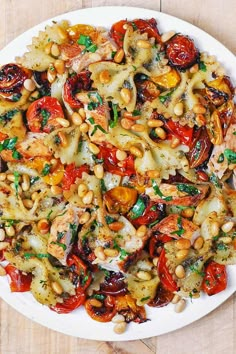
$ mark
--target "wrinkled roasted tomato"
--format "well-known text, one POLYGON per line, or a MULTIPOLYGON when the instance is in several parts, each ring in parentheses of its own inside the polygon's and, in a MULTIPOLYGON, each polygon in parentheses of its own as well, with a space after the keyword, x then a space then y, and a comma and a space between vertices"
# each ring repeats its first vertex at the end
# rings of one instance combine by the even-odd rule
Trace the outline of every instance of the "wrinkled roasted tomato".
POLYGON ((93 299, 87 299, 84 306, 85 306, 86 311, 91 318, 99 322, 110 322, 116 313, 115 302, 114 298, 112 296, 108 295, 105 299, 100 301, 102 305, 101 307, 97 307, 93 306, 93 299))
POLYGON ((100 290, 103 294, 108 295, 116 296, 118 295, 122 295, 127 293, 127 286, 124 281, 126 279, 125 278, 122 273, 113 273, 108 277, 106 277, 104 282, 100 284, 100 290))
POLYGON ((71 108, 79 109, 84 105, 75 97, 76 93, 78 93, 83 90, 88 91, 91 87, 90 72, 88 71, 83 71, 68 78, 65 83, 64 86, 64 98, 65 102, 69 104, 71 108))
POLYGON ((31 286, 32 276, 31 274, 23 274, 23 272, 17 269, 17 268, 10 264, 8 264, 5 268, 6 273, 9 275, 10 279, 10 288, 12 292, 24 292, 29 291, 31 286))
POLYGON ((30 71, 24 68, 23 68, 16 64, 12 63, 13 64, 7 64, 2 67, 0 71, 0 95, 13 101, 15 100, 14 95, 20 94, 20 92, 23 86, 24 81, 28 78, 30 77, 30 71))
POLYGON ((148 302, 148 305, 152 307, 162 307, 168 305, 172 300, 174 296, 173 292, 167 289, 160 283, 157 289, 157 291, 156 295, 154 299, 148 302))
POLYGON ((178 71, 173 68, 170 68, 172 69, 168 72, 158 76, 154 77, 151 78, 153 82, 162 88, 168 89, 172 89, 176 87, 180 81, 181 79, 179 74, 178 71))
POLYGON ((121 162, 117 159, 116 154, 116 153, 118 149, 114 147, 110 148, 104 146, 100 146, 100 151, 98 155, 98 159, 103 159, 104 161, 104 169, 109 172, 121 176, 130 176, 135 173, 134 164, 134 157, 131 155, 127 156, 127 158, 121 162), (117 166, 119 162, 120 166, 117 166))
POLYGON ((136 80, 135 83, 136 83, 138 99, 142 102, 151 101, 158 97, 160 93, 160 92, 157 88, 156 84, 155 84, 150 80, 136 80))
POLYGON ((191 39, 187 36, 181 34, 177 34, 170 39, 167 44, 166 51, 167 56, 169 60, 170 65, 180 70, 183 70, 188 68, 194 64, 197 61, 199 54, 192 39, 191 39))
POLYGON ((174 239, 169 236, 164 234, 156 234, 152 236, 151 237, 149 241, 149 252, 151 257, 159 257, 161 252, 163 248, 164 243, 169 242, 173 240, 174 239))
POLYGON ((84 172, 89 173, 90 169, 88 165, 82 165, 78 167, 76 167, 74 163, 67 165, 64 172, 64 176, 62 180, 62 186, 63 190, 69 190, 72 184, 74 184, 76 180, 76 178, 82 178, 83 171, 84 172))
POLYGON ((203 291, 207 293, 210 296, 218 293, 226 289, 227 285, 227 276, 226 269, 225 265, 222 265, 217 263, 213 261, 211 261, 206 267, 204 273, 205 271, 205 275, 202 283, 202 287, 203 291))
POLYGON ((142 323, 146 321, 146 314, 144 306, 139 306, 136 304, 136 300, 131 297, 131 295, 127 294, 123 296, 118 296, 115 298, 116 302, 116 309, 118 313, 123 315, 125 317, 125 321, 128 323, 132 321, 138 323, 142 323))
POLYGON ((104 201, 109 213, 120 213, 124 214, 128 212, 135 203, 137 199, 138 194, 136 190, 135 189, 121 186, 118 186, 107 191, 104 195, 104 201))
POLYGON ((170 119, 164 121, 164 126, 167 131, 167 132, 176 137, 184 144, 190 146, 191 146, 192 142, 193 134, 193 128, 191 128, 187 126, 183 126, 177 122, 175 122, 170 119))
POLYGON ((76 294, 63 299, 63 301, 62 303, 58 303, 54 306, 52 306, 49 308, 53 311, 58 313, 59 314, 66 314, 71 312, 82 305, 85 302, 86 298, 84 291, 79 288, 76 289, 76 294))
POLYGON ((196 131, 194 135, 194 139, 191 144, 190 149, 187 155, 190 165, 191 168, 195 168, 197 167, 206 161, 209 157, 209 155, 212 145, 205 127, 201 127, 196 131))
POLYGON ((207 83, 206 86, 206 94, 208 98, 215 106, 219 106, 226 102, 228 100, 232 98, 234 94, 234 89, 229 77, 227 76, 221 76, 214 80, 207 83))
POLYGON ((161 283, 162 283, 163 287, 172 292, 177 291, 178 291, 178 287, 171 274, 168 268, 166 263, 167 261, 165 253, 165 252, 164 248, 161 252, 158 262, 158 271, 161 283))
POLYGON ((51 86, 47 78, 47 73, 46 71, 42 72, 34 71, 33 74, 34 79, 38 86, 39 86, 38 89, 41 95, 44 96, 50 96, 51 92, 51 86))

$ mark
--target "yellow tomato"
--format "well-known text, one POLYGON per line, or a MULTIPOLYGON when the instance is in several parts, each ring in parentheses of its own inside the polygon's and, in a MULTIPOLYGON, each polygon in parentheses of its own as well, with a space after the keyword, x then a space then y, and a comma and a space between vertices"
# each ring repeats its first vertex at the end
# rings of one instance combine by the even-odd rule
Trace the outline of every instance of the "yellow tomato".
POLYGON ((42 178, 44 182, 50 185, 57 185, 62 181, 64 174, 64 165, 60 162, 58 161, 54 169, 52 166, 51 171, 48 175, 47 175, 43 177, 42 178))
POLYGON ((78 24, 68 28, 67 31, 69 36, 73 41, 77 41, 79 38, 81 34, 90 37, 92 41, 96 41, 98 34, 97 30, 92 26, 84 24, 78 24))
POLYGON ((180 80, 180 76, 178 72, 175 69, 171 68, 171 69, 169 72, 159 76, 152 77, 152 81, 156 83, 158 85, 164 88, 169 89, 176 87, 179 84, 180 80))

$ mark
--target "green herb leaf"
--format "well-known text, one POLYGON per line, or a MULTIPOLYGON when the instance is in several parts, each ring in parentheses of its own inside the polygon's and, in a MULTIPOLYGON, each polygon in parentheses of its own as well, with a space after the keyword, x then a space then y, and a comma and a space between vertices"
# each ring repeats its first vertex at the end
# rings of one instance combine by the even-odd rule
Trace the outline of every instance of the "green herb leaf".
POLYGON ((87 48, 91 46, 93 44, 91 38, 88 36, 81 34, 80 35, 80 36, 78 40, 77 41, 78 44, 83 45, 87 48))
POLYGON ((207 70, 207 68, 204 62, 205 61, 200 61, 199 64, 199 69, 204 72, 208 71, 207 70))
POLYGON ((88 52, 92 52, 92 53, 96 52, 96 51, 98 48, 96 44, 92 44, 92 45, 86 48, 88 52))
POLYGON ((89 92, 88 95, 89 98, 94 98, 98 101, 101 106, 103 103, 102 97, 100 96, 98 92, 89 92))
POLYGON ((41 125, 42 130, 47 124, 48 120, 50 116, 51 115, 49 111, 45 109, 43 109, 42 108, 41 113, 42 118, 41 125))
POLYGON ((32 186, 36 181, 40 179, 40 177, 36 176, 34 177, 30 177, 30 185, 32 186))
POLYGON ((227 159, 229 164, 232 164, 230 163, 235 164, 236 162, 236 151, 234 151, 230 149, 225 149, 224 151, 224 155, 227 159))
POLYGON ((113 119, 112 118, 109 122, 109 126, 112 128, 113 128, 117 125, 118 121, 118 115, 117 106, 119 105, 115 104, 112 103, 113 119))
POLYGON ((218 158, 217 162, 220 163, 222 163, 224 160, 224 155, 225 154, 221 153, 218 158))
POLYGON ((46 163, 41 173, 43 177, 44 176, 45 176, 49 174, 49 172, 50 174, 51 164, 46 163))
POLYGON ((10 99, 14 102, 17 102, 21 99, 22 95, 23 94, 18 93, 17 94, 13 94, 12 98, 10 99))
POLYGON ((33 257, 35 257, 40 259, 44 258, 48 258, 49 256, 49 254, 37 253, 38 254, 30 253, 26 252, 25 254, 24 252, 24 257, 25 259, 29 259, 33 257))
POLYGON ((14 187, 16 191, 16 195, 18 195, 19 183, 19 178, 20 176, 18 172, 14 171, 14 187))
POLYGON ((60 246, 63 250, 67 250, 65 249, 67 248, 65 244, 58 242, 56 242, 52 241, 51 244, 54 244, 60 246))
POLYGON ((106 215, 105 218, 106 222, 108 225, 116 221, 117 220, 112 217, 108 215, 106 215))
POLYGON ((200 192, 197 188, 191 185, 183 184, 185 183, 181 183, 177 185, 177 189, 182 192, 184 192, 192 196, 199 194, 200 192))
POLYGON ((162 199, 166 201, 171 201, 173 198, 170 196, 165 197, 161 191, 160 190, 155 180, 154 179, 150 180, 152 181, 152 186, 155 194, 160 196, 161 198, 162 199))
POLYGON ((17 160, 19 160, 23 157, 18 151, 14 149, 12 153, 12 157, 17 160))
POLYGON ((0 144, 0 152, 4 150, 12 150, 14 149, 18 139, 17 137, 13 137, 15 138, 6 139, 2 142, 0 144))
POLYGON ((141 115, 141 111, 137 109, 136 109, 132 112, 132 116, 140 116, 141 115))
POLYGON ((144 297, 139 301, 143 302, 146 301, 150 299, 150 296, 146 296, 148 297, 144 297))
POLYGON ((88 118, 88 120, 91 124, 95 124, 94 118, 93 117, 89 117, 91 118, 88 118))
POLYGON ((116 51, 112 51, 111 56, 111 57, 113 60, 117 52, 116 51))
POLYGON ((179 237, 184 234, 185 231, 182 226, 182 219, 180 215, 177 220, 177 224, 178 228, 176 231, 171 232, 171 234, 175 234, 179 236, 179 237))
POLYGON ((99 159, 98 159, 96 155, 94 155, 93 153, 92 158, 96 164, 100 164, 104 162, 104 159, 103 158, 99 159))
POLYGON ((78 146, 78 152, 81 152, 82 151, 83 141, 79 141, 78 146))
POLYGON ((98 299, 96 300, 101 300, 101 301, 105 300, 106 296, 102 294, 94 294, 93 293, 92 298, 98 299))
POLYGON ((171 91, 164 95, 160 95, 159 98, 160 102, 164 104, 170 97, 172 94, 174 90, 171 90, 171 91))
POLYGON ((100 184, 102 192, 106 192, 107 190, 104 180, 105 179, 101 179, 100 182, 100 184))
POLYGON ((227 245, 222 242, 218 244, 217 245, 217 249, 219 250, 223 250, 221 251, 226 250, 228 249, 227 245))
POLYGON ((210 180, 214 185, 216 187, 221 189, 222 187, 222 186, 218 177, 213 173, 210 175, 210 180))
POLYGON ((98 129, 104 133, 104 134, 108 134, 108 132, 104 130, 101 126, 102 125, 95 125, 93 131, 92 130, 91 136, 93 136, 97 130, 98 129))
POLYGON ((50 210, 46 218, 48 220, 50 220, 50 217, 53 212, 53 210, 50 210))
POLYGON ((12 119, 15 115, 18 111, 19 113, 18 109, 14 109, 10 111, 9 111, 6 113, 2 115, 0 115, 0 122, 5 123, 6 123, 12 119))
POLYGON ((143 199, 139 196, 135 204, 132 209, 131 209, 129 213, 129 217, 132 219, 135 219, 142 215, 146 207, 143 199))

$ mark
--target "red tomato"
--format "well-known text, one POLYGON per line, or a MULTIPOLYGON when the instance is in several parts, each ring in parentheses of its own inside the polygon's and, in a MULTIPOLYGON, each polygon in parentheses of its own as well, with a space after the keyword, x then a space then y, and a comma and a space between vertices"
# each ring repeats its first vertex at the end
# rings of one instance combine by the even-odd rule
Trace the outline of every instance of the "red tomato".
POLYGON ((100 288, 100 292, 101 290, 102 294, 115 296, 118 295, 122 295, 127 293, 127 285, 124 281, 125 279, 122 273, 111 273, 109 277, 106 277, 103 283, 101 283, 100 288))
POLYGON ((205 271, 205 275, 203 280, 202 287, 203 291, 207 293, 210 296, 218 293, 226 289, 227 285, 227 276, 226 269, 225 265, 222 265, 217 263, 213 261, 212 261, 206 266, 205 271))
POLYGON ((104 159, 104 169, 109 172, 115 174, 122 176, 130 176, 134 174, 135 174, 134 163, 134 157, 130 154, 126 159, 122 161, 122 165, 120 168, 117 164, 121 162, 116 158, 116 153, 118 149, 114 148, 109 148, 104 146, 100 146, 100 151, 98 155, 98 159, 104 159))
POLYGON ((181 69, 186 69, 191 66, 195 63, 198 57, 199 53, 195 46, 193 40, 188 37, 181 34, 176 34, 178 35, 173 36, 168 42, 166 50, 166 53, 169 60, 170 64, 178 69, 183 70, 181 69))
POLYGON ((69 255, 67 259, 67 264, 70 268, 72 273, 72 278, 74 274, 75 276, 75 281, 72 282, 75 283, 76 283, 77 287, 81 290, 85 291, 90 284, 92 279, 91 273, 87 270, 87 266, 86 265, 80 258, 75 255, 69 255))
POLYGON ((148 306, 155 307, 162 307, 168 305, 172 300, 174 296, 173 292, 167 289, 160 283, 157 289, 157 292, 155 298, 149 302, 148 301, 148 306))
POLYGON ((94 299, 90 299, 86 300, 85 304, 85 308, 89 316, 93 319, 100 322, 110 322, 116 313, 115 302, 114 298, 110 296, 107 296, 105 300, 103 302, 101 299, 102 305, 101 307, 96 307, 92 305, 92 300, 94 299))
POLYGON ((30 70, 23 68, 16 64, 12 63, 2 66, 2 67, 0 71, 0 92, 1 96, 3 96, 8 99, 14 101, 14 95, 20 94, 23 84, 26 79, 30 77, 30 70))
POLYGON ((178 123, 179 122, 174 122, 170 119, 164 122, 164 126, 170 134, 175 136, 176 137, 181 140, 182 143, 186 145, 191 146, 193 137, 193 128, 191 128, 187 126, 183 126, 178 123))
POLYGON ((23 274, 22 271, 18 270, 17 268, 10 264, 8 264, 5 268, 6 273, 9 275, 10 279, 10 288, 12 292, 25 292, 30 290, 31 283, 32 279, 32 275, 30 274, 26 274, 28 275, 23 274))
POLYGON ((165 250, 164 248, 161 252, 158 262, 158 269, 160 280, 163 286, 168 290, 174 292, 174 291, 178 291, 178 287, 176 283, 173 279, 166 264, 167 259, 166 258, 165 254, 165 250))
POLYGON ((30 131, 35 132, 42 132, 49 133, 56 129, 61 128, 61 126, 56 120, 56 118, 64 118, 64 114, 61 106, 58 100, 53 97, 45 96, 33 102, 29 107, 26 114, 27 121, 30 131))
POLYGON ((159 256, 163 248, 164 243, 169 242, 173 240, 170 236, 163 234, 157 234, 159 235, 154 235, 150 238, 149 245, 149 252, 150 256, 154 258, 154 257, 159 256))
POLYGON ((59 314, 66 314, 71 312, 82 305, 85 302, 86 296, 84 292, 84 291, 79 288, 76 289, 76 294, 64 299, 63 303, 58 303, 54 306, 51 306, 50 309, 58 313, 59 314))
POLYGON ((130 219, 131 223, 137 228, 142 225, 148 225, 154 222, 159 219, 160 219, 161 216, 163 211, 161 209, 159 205, 158 205, 153 202, 149 201, 149 202, 142 215, 134 219, 130 219))
POLYGON ((90 170, 88 165, 82 165, 76 168, 74 163, 71 164, 67 165, 64 172, 64 176, 62 182, 62 186, 63 190, 69 190, 72 184, 74 184, 76 180, 76 178, 81 178, 83 172, 89 173, 90 170))
POLYGON ((66 81, 64 87, 64 99, 70 106, 70 107, 78 109, 82 107, 83 105, 76 97, 75 95, 82 90, 88 91, 89 90, 91 86, 90 73, 89 71, 83 71, 85 72, 80 72, 79 74, 69 77, 66 81))
POLYGON ((148 20, 138 19, 132 21, 122 20, 114 24, 111 28, 110 35, 119 47, 122 47, 123 45, 124 36, 126 31, 123 26, 126 24, 132 25, 134 29, 138 29, 142 33, 147 33, 149 38, 154 37, 159 44, 161 42, 161 38, 159 32, 157 28, 157 24, 156 20, 152 18, 148 20))
POLYGON ((194 168, 200 165, 209 158, 209 154, 211 150, 212 144, 210 140, 209 136, 205 127, 200 127, 196 132, 188 153, 188 156, 191 168, 194 168))

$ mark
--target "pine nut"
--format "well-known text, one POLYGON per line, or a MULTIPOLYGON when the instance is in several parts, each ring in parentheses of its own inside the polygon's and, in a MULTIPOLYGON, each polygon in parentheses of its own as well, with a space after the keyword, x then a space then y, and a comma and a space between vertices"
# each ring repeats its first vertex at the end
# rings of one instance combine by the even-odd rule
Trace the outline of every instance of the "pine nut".
POLYGON ((138 48, 147 49, 151 48, 151 45, 149 41, 145 40, 138 40, 137 42, 137 46, 138 48))
POLYGON ((82 198, 87 194, 88 190, 88 188, 86 184, 82 183, 80 185, 79 183, 78 190, 78 195, 81 199, 82 198))
POLYGON ((27 91, 32 92, 35 90, 36 86, 33 80, 31 79, 26 79, 24 82, 24 87, 27 91))
POLYGON ((113 231, 117 231, 121 230, 124 226, 123 222, 116 221, 114 222, 113 222, 108 225, 111 230, 113 231))
POLYGON ((96 155, 100 152, 100 150, 98 146, 93 143, 89 143, 88 147, 91 152, 96 155))
MULTIPOLYGON (((14 192, 15 190, 16 192, 16 187, 14 183, 11 183, 10 186, 14 192)), ((20 185, 18 187, 18 194, 21 194, 22 193, 22 189, 20 185)))
POLYGON ((111 77, 109 72, 108 70, 105 70, 101 71, 99 75, 99 79, 102 84, 106 84, 110 82, 111 77))
POLYGON ((4 229, 0 229, 0 241, 4 241, 5 237, 5 230, 4 229))
POLYGON ((85 224, 89 221, 90 217, 90 213, 88 212, 84 212, 79 218, 79 223, 81 224, 85 224))
POLYGON ((58 74, 60 75, 64 74, 65 70, 65 62, 63 60, 59 59, 57 59, 56 61, 55 59, 54 66, 58 74))
POLYGON ((104 251, 105 256, 110 257, 117 257, 119 255, 119 251, 116 249, 105 248, 104 251))
POLYGON ((104 169, 102 164, 98 164, 94 166, 94 172, 95 176, 99 179, 102 179, 104 176, 104 169))
POLYGON ((81 125, 83 121, 82 118, 79 113, 75 112, 74 112, 71 117, 72 122, 74 125, 79 126, 81 125))
POLYGON ((182 312, 185 308, 186 306, 186 301, 183 299, 181 299, 175 306, 175 312, 178 313, 182 312))
POLYGON ((60 38, 63 40, 66 40, 68 38, 67 33, 63 28, 58 26, 57 30, 60 38))
POLYGON ((190 69, 189 68, 190 73, 194 74, 195 73, 199 70, 199 68, 198 64, 193 65, 190 69))
POLYGON ((85 119, 86 118, 86 114, 84 108, 81 107, 81 109, 80 107, 78 112, 82 118, 83 119, 85 119))
POLYGON ((138 120, 140 117, 140 115, 133 115, 132 112, 128 112, 126 110, 123 114, 123 117, 126 118, 133 120, 138 120))
POLYGON ((54 82, 57 75, 57 73, 55 69, 53 64, 50 64, 48 69, 47 72, 47 78, 49 82, 49 83, 53 83, 54 82))
POLYGON ((104 252, 104 248, 101 246, 99 246, 95 248, 94 253, 97 258, 103 261, 106 259, 105 253, 104 252))
POLYGON ((178 137, 173 137, 171 143, 171 148, 173 148, 173 149, 179 146, 181 142, 180 139, 176 138, 178 137))
POLYGON ((181 249, 183 250, 179 250, 176 254, 176 258, 180 260, 181 260, 187 257, 187 256, 189 252, 189 250, 187 249, 181 249))
POLYGON ((116 158, 120 161, 124 161, 127 157, 127 153, 124 151, 118 149, 116 152, 116 158))
POLYGON ((183 210, 182 209, 181 215, 186 218, 190 218, 193 217, 194 213, 194 210, 191 208, 187 208, 183 210))
POLYGON ((227 222, 221 226, 222 231, 226 233, 230 232, 232 229, 234 225, 235 224, 231 221, 227 222))
POLYGON ((59 46, 55 43, 53 43, 51 47, 51 52, 52 56, 57 57, 60 55, 60 51, 59 46))
POLYGON ((164 124, 161 120, 151 119, 149 121, 148 119, 147 125, 152 128, 155 128, 163 126, 164 124))
POLYGON ((154 257, 152 261, 155 267, 156 266, 158 265, 159 257, 154 257))
POLYGON ((121 63, 124 57, 124 51, 121 47, 121 49, 119 49, 116 53, 114 57, 114 62, 117 63, 121 63))
POLYGON ((1 242, 0 243, 0 251, 4 250, 11 244, 8 242, 3 242, 5 241, 1 242))
POLYGON ((136 231, 136 236, 140 238, 143 238, 147 233, 147 227, 145 225, 141 225, 136 231))
POLYGON ((7 235, 7 236, 11 237, 15 236, 15 230, 13 226, 11 225, 9 226, 5 226, 5 231, 7 235))
POLYGON ((161 40, 164 44, 166 42, 175 35, 176 32, 172 30, 172 31, 165 32, 163 35, 162 33, 161 40))
POLYGON ((146 281, 151 280, 152 277, 150 273, 142 270, 141 270, 137 272, 137 277, 142 280, 146 281))
POLYGON ((5 181, 5 180, 7 176, 7 174, 5 173, 0 173, 0 181, 5 181))
POLYGON ((127 88, 122 88, 120 92, 121 97, 124 102, 126 105, 130 103, 132 96, 131 91, 127 88))
POLYGON ((62 188, 56 185, 55 186, 51 186, 51 188, 50 189, 52 194, 56 196, 59 195, 63 194, 62 193, 62 188))
POLYGON ((49 223, 47 219, 42 219, 38 221, 37 226, 38 229, 41 234, 47 234, 49 231, 49 227, 50 229, 49 223))
MULTIPOLYGON (((10 173, 8 174, 7 175, 7 180, 11 181, 12 182, 16 181, 15 180, 15 178, 14 174, 10 173)), ((21 181, 21 177, 19 175, 19 181, 21 181)))
POLYGON ((131 130, 137 132, 143 132, 145 129, 144 125, 140 124, 135 124, 131 126, 131 130))
POLYGON ((220 236, 219 241, 224 243, 225 244, 230 244, 232 242, 232 238, 229 236, 223 236, 225 237, 221 237, 220 236))
POLYGON ((182 238, 178 240, 175 243, 176 247, 180 250, 187 250, 191 247, 191 243, 189 239, 186 239, 182 238))
POLYGON ((66 119, 62 118, 58 117, 60 118, 56 118, 56 120, 62 127, 66 127, 65 128, 70 126, 70 122, 66 119))
POLYGON ((89 125, 87 123, 83 123, 80 125, 80 129, 81 133, 87 133, 89 129, 89 125))
POLYGON ((138 148, 134 146, 131 146, 130 149, 130 153, 139 158, 142 158, 143 156, 143 155, 142 151, 138 148))
POLYGON ((220 224, 216 221, 213 221, 210 226, 211 233, 212 237, 218 236, 220 230, 219 225, 220 224))
POLYGON ((102 307, 102 302, 94 298, 91 298, 90 301, 90 303, 93 307, 100 308, 102 307))
POLYGON ((0 267, 0 276, 5 276, 6 274, 6 272, 3 266, 1 264, 0 267))
POLYGON ((199 104, 195 104, 193 107, 193 112, 196 114, 202 114, 206 113, 206 109, 203 105, 199 104))
POLYGON ((68 146, 68 142, 65 134, 63 133, 65 132, 59 131, 58 134, 58 136, 60 140, 61 144, 63 147, 67 147, 68 146))
POLYGON ((199 250, 203 247, 204 241, 203 237, 201 236, 200 236, 195 240, 193 245, 194 249, 199 250))
POLYGON ((92 203, 94 195, 93 191, 91 190, 89 191, 88 191, 82 199, 83 203, 87 205, 92 203))
POLYGON ((164 129, 160 127, 157 127, 155 130, 155 132, 157 135, 161 140, 165 140, 166 138, 166 133, 164 129))
POLYGON ((150 178, 159 178, 160 176, 160 171, 156 170, 150 170, 146 172, 147 176, 150 178))
POLYGON ((55 281, 51 283, 52 288, 53 290, 56 294, 61 295, 63 293, 63 289, 62 286, 57 282, 55 281))
POLYGON ((22 177, 23 183, 22 181, 21 187, 23 191, 28 191, 30 187, 30 179, 29 175, 25 174, 24 173, 22 177))
POLYGON ((172 304, 176 304, 180 301, 181 297, 177 294, 175 294, 171 302, 172 304))
POLYGON ((33 201, 30 199, 23 199, 22 201, 24 206, 26 207, 24 208, 31 209, 33 206, 33 201))
POLYGON ((127 326, 126 322, 119 322, 121 323, 117 323, 114 327, 114 329, 113 329, 116 334, 121 334, 125 332, 127 326))
POLYGON ((37 199, 39 194, 37 193, 39 192, 33 192, 31 196, 31 199, 34 201, 37 199))
POLYGON ((185 277, 185 270, 183 266, 182 265, 178 265, 175 270, 175 273, 178 278, 181 279, 185 277))
POLYGON ((115 323, 120 323, 125 321, 125 317, 124 316, 120 314, 116 314, 112 319, 112 322, 115 323))
POLYGON ((128 130, 131 129, 132 125, 136 124, 134 122, 134 121, 127 118, 122 118, 120 124, 121 122, 121 125, 123 128, 128 130))
POLYGON ((44 49, 45 53, 49 55, 50 53, 51 55, 51 49, 53 42, 49 42, 49 44, 48 42, 44 49))
POLYGON ((174 109, 174 113, 178 116, 179 116, 183 115, 184 107, 183 103, 182 102, 178 102, 175 106, 174 109))

